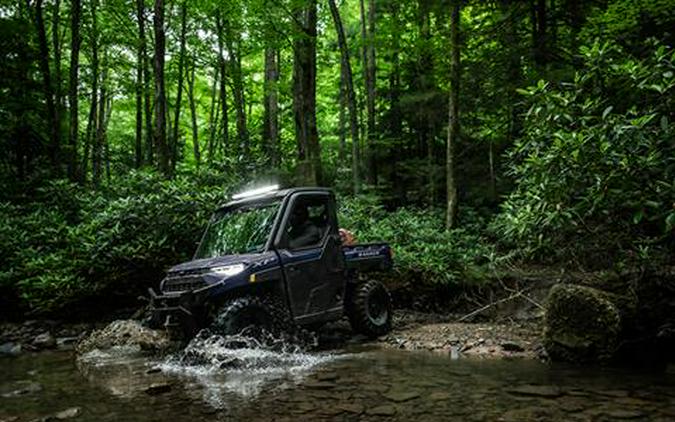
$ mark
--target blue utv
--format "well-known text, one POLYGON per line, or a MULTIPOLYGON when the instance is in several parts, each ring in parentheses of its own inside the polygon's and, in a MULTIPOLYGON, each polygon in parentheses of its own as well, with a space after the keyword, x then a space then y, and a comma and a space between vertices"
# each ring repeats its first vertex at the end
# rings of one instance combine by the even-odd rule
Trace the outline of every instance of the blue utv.
POLYGON ((347 316, 355 331, 370 337, 381 336, 391 330, 392 312, 389 292, 380 282, 366 278, 368 273, 390 270, 392 266, 392 253, 389 245, 383 243, 361 244, 345 244, 338 228, 335 196, 331 190, 323 188, 297 188, 282 190, 268 187, 233 196, 233 200, 221 207, 214 213, 192 260, 170 268, 157 293, 151 289, 151 322, 185 338, 191 338, 203 327, 221 334, 236 334, 252 327, 278 332, 300 327, 315 327, 347 316))

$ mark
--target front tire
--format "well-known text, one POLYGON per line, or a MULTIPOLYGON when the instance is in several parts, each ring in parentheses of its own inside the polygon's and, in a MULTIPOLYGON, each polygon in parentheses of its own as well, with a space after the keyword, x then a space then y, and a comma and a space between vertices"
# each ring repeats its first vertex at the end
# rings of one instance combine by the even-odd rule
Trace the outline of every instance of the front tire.
POLYGON ((224 303, 214 320, 212 326, 213 331, 222 335, 235 335, 245 333, 258 334, 264 331, 276 335, 288 329, 288 324, 287 311, 280 306, 276 306, 275 301, 253 296, 247 296, 245 297, 237 298, 224 303))
POLYGON ((348 316, 353 330, 374 339, 387 333, 391 330, 392 322, 392 312, 391 299, 388 291, 382 283, 374 280, 371 280, 359 285, 354 288, 348 309, 348 316))

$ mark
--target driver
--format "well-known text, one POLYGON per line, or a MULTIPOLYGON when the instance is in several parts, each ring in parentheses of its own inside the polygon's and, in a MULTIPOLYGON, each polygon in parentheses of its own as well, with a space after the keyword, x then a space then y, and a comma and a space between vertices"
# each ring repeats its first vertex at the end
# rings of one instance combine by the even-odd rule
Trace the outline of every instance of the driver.
POLYGON ((307 206, 303 204, 298 204, 295 208, 291 217, 289 235, 289 247, 292 249, 296 249, 313 245, 319 242, 321 238, 321 231, 312 221, 309 217, 307 206))

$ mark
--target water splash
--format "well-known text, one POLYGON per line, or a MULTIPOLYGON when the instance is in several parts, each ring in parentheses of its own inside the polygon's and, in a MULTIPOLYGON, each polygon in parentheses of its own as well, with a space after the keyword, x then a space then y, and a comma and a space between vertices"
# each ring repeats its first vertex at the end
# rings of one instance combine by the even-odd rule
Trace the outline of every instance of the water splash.
POLYGON ((203 399, 216 408, 223 408, 228 395, 234 395, 245 398, 254 397, 270 389, 284 388, 298 383, 313 370, 342 356, 329 353, 309 353, 306 349, 306 343, 298 342, 296 337, 275 337, 267 333, 253 337, 243 333, 237 335, 223 336, 204 331, 192 340, 184 350, 166 359, 160 366, 163 372, 182 376, 202 387, 203 399))

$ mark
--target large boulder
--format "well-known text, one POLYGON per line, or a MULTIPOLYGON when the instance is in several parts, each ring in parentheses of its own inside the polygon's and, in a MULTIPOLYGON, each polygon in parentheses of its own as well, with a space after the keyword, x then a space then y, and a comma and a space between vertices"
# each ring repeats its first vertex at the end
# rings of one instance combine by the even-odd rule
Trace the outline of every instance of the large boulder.
POLYGON ((621 313, 615 302, 613 295, 594 288, 570 284, 558 284, 553 287, 549 294, 545 317, 544 346, 551 359, 559 361, 576 362, 607 361, 613 357, 619 347, 622 328, 622 322, 621 313))

